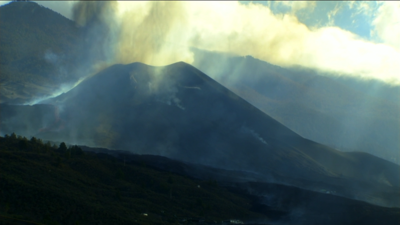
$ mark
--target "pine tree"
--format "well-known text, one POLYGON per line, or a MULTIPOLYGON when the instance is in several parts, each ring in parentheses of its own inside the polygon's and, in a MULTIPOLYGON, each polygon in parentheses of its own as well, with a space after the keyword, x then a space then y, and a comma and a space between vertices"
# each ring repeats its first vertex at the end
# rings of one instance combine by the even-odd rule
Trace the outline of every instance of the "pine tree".
POLYGON ((59 150, 62 152, 66 152, 67 151, 67 147, 65 143, 63 142, 61 143, 60 143, 58 151, 59 150))
POLYGON ((15 133, 13 132, 10 137, 12 139, 17 139, 17 137, 15 133))
POLYGON ((37 139, 34 137, 32 137, 30 141, 32 143, 37 143, 37 139))
POLYGON ((19 141, 19 145, 20 149, 24 150, 28 148, 28 141, 23 139, 19 141))
POLYGON ((42 140, 41 139, 37 139, 37 143, 41 146, 43 146, 44 145, 42 140))

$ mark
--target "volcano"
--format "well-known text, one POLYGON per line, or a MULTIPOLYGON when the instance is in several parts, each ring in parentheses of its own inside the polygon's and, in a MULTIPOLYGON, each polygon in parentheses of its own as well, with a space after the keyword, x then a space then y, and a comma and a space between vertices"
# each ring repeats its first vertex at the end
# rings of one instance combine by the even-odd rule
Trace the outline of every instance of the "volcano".
POLYGON ((227 55, 220 52, 209 52, 193 48, 195 57, 193 65, 249 102, 284 125, 306 138, 343 151, 352 151, 356 150, 369 153, 395 163, 400 164, 399 154, 400 144, 398 140, 400 133, 400 86, 386 84, 378 80, 368 80, 346 76, 338 76, 334 74, 300 67, 288 68, 280 67, 250 56, 243 57, 227 55))
MULTIPOLYGON (((399 206, 400 169, 398 165, 366 153, 356 152, 342 152, 304 138, 278 122, 189 64, 179 62, 165 67, 154 67, 139 63, 124 65, 114 65, 85 80, 68 92, 42 103, 42 107, 58 110, 55 117, 54 112, 50 113, 57 121, 62 121, 62 125, 56 125, 57 129, 43 129, 47 132, 37 132, 36 136, 49 140, 56 140, 107 148, 125 150, 135 153, 144 154, 160 155, 186 162, 237 171, 246 171, 259 177, 266 182, 278 182, 318 191, 323 191, 384 206, 399 206)), ((19 113, 7 113, 2 111, 1 119, 3 123, 7 122, 7 129, 13 129, 13 120, 32 125, 34 120, 27 121, 24 117, 17 118, 19 113)), ((14 130, 2 130, 2 132, 16 132, 26 135, 33 135, 14 130)), ((40 110, 36 110, 37 118, 44 118, 40 110)), ((40 127, 39 123, 35 123, 38 131, 47 127, 40 127)), ((15 111, 24 110, 21 105, 15 111)))

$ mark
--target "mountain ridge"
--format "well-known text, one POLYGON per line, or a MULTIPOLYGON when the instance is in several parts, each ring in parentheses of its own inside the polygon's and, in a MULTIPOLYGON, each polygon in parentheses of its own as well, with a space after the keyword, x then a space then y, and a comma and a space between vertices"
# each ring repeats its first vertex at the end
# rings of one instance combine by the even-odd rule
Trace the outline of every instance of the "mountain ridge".
POLYGON ((400 118, 398 113, 400 105, 395 101, 396 97, 389 95, 396 92, 400 95, 400 88, 393 87, 389 90, 385 91, 388 85, 371 81, 357 83, 356 78, 336 78, 332 75, 322 74, 310 69, 282 68, 249 56, 245 57, 237 56, 227 56, 221 53, 195 50, 195 60, 193 65, 208 74, 219 82, 247 100, 286 126, 307 138, 344 151, 359 150, 367 152, 397 163, 399 159, 396 149, 400 148, 397 138, 400 134, 400 118), (371 93, 366 93, 371 86, 371 93))
POLYGON ((0 29, 2 33, 0 37, 0 71, 1 75, 0 84, 0 102, 4 103, 25 104, 39 97, 51 96, 55 92, 60 90, 63 86, 72 84, 88 74, 92 68, 93 57, 89 55, 90 50, 98 43, 90 42, 89 36, 85 34, 89 28, 84 28, 80 27, 73 21, 66 18, 60 14, 37 3, 33 2, 11 2, 0 7, 0 29))
MULTIPOLYGON (((364 201, 372 201, 376 204, 394 204, 386 202, 392 200, 375 197, 371 200, 368 196, 400 186, 399 174, 399 166, 369 155, 360 160, 357 155, 344 153, 303 138, 278 122, 189 64, 177 63, 163 67, 154 67, 139 63, 114 65, 83 81, 73 89, 63 95, 47 101, 59 108, 59 130, 38 132, 40 138, 51 140, 65 140, 72 143, 111 148, 129 150, 136 153, 161 155, 180 160, 231 169, 257 172, 266 175, 275 173, 292 179, 298 179, 317 184, 334 185, 339 181, 338 186, 348 187, 364 201), (368 190, 359 191, 361 184, 369 186, 368 190), (364 161, 379 162, 376 167, 364 161)), ((33 122, 7 113, 1 113, 2 123, 7 122, 10 129, 18 126, 8 122, 21 120, 29 124, 33 122)), ((3 132, 14 132, 2 126, 3 132)), ((36 125, 36 130, 44 129, 40 125, 36 125)))

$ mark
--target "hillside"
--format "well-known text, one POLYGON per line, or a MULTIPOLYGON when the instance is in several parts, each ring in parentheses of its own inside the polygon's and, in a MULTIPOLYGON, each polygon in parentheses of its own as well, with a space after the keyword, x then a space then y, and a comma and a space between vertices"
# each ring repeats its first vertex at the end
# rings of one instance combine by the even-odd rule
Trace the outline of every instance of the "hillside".
MULTIPOLYGON (((195 51, 195 67, 181 61, 161 68, 140 63, 116 64, 104 69, 112 60, 119 26, 111 26, 94 12, 94 16, 80 26, 57 13, 34 2, 12 2, 0 8, 0 137, 0 160, 0 224, 229 224, 228 219, 239 219, 249 224, 397 224, 400 220, 400 169, 398 156, 400 129, 400 87, 389 87, 383 83, 346 78, 333 78, 328 75, 302 68, 281 68, 250 57, 224 56, 218 53, 195 51)), ((82 4, 82 10, 91 14, 92 7, 82 4)))
POLYGON ((1 33, 0 38, 0 72, 1 76, 0 81, 1 86, 0 93, 0 102, 24 103, 38 97, 52 94, 56 90, 64 83, 75 82, 80 76, 75 70, 78 63, 85 59, 85 56, 79 48, 82 43, 82 30, 76 26, 74 22, 51 10, 33 2, 12 2, 0 7, 0 29, 1 33))
POLYGON ((232 219, 266 219, 266 216, 251 210, 252 201, 246 195, 233 193, 209 181, 201 181, 159 170, 146 166, 144 162, 132 163, 124 163, 104 154, 96 154, 71 148, 66 150, 36 141, 29 141, 22 138, 0 138, 0 168, 1 172, 0 179, 0 224, 14 224, 19 221, 26 221, 37 222, 41 224, 94 224, 100 222, 104 224, 176 224, 179 220, 193 218, 202 218, 211 221, 218 221, 232 219), (149 216, 142 216, 143 212, 149 216))
MULTIPOLYGON (((195 170, 197 166, 184 163, 161 157, 145 155, 135 155, 119 151, 101 150, 105 153, 95 153, 99 150, 85 147, 85 153, 78 146, 58 147, 49 143, 43 144, 40 139, 33 139, 29 141, 23 137, 7 136, 6 138, 0 137, 0 200, 0 224, 7 224, 172 224, 224 224, 221 222, 231 219, 239 219, 248 224, 272 224, 279 222, 294 224, 396 224, 400 216, 399 208, 384 208, 336 196, 307 191, 288 186, 255 182, 228 183, 203 177, 202 179, 194 179, 182 170, 178 173, 171 172, 171 168, 187 167, 195 170)), ((223 172, 213 169, 217 173, 223 172)))
POLYGON ((338 77, 303 68, 282 68, 251 57, 228 56, 220 53, 195 50, 195 62, 192 64, 225 86, 283 124, 304 137, 345 151, 363 151, 399 164, 400 160, 398 152, 400 145, 398 138, 400 134, 400 98, 400 87, 392 86, 376 81, 361 80, 356 78, 338 77))
POLYGON ((195 68, 185 63, 177 63, 164 67, 153 67, 138 63, 126 65, 114 65, 87 79, 70 91, 41 105, 31 106, 23 106, 1 105, 1 132, 6 133, 17 132, 27 136, 34 135, 44 139, 117 149, 127 150, 135 153, 159 155, 194 163, 232 170, 251 171, 267 177, 275 176, 286 183, 313 190, 320 190, 328 186, 332 189, 338 190, 338 194, 380 205, 397 206, 400 199, 398 189, 400 185, 399 166, 368 154, 360 154, 344 153, 303 138, 239 97, 195 68), (27 116, 25 112, 32 112, 34 116, 27 116))

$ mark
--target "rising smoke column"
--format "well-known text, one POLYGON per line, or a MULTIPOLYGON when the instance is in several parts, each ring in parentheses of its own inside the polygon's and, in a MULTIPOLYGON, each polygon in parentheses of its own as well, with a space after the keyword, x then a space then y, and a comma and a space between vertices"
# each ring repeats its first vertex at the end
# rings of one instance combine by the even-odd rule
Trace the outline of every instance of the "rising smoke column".
POLYGON ((115 45, 118 41, 119 27, 116 19, 116 15, 118 3, 114 1, 102 1, 98 2, 80 1, 73 6, 72 13, 74 21, 84 29, 84 41, 81 47, 87 50, 86 52, 88 61, 87 65, 95 65, 100 62, 107 63, 114 63, 115 53, 115 45))
POLYGON ((185 12, 184 5, 180 2, 151 2, 142 6, 138 5, 121 16, 120 38, 118 42, 117 56, 116 61, 124 63, 129 63, 137 61, 154 65, 164 65, 187 59, 188 49, 184 46, 179 46, 180 39, 178 36, 182 37, 185 36, 185 31, 181 30, 185 24, 185 12), (180 35, 176 34, 180 31, 180 35), (143 13, 139 12, 140 9, 143 13))
POLYGON ((102 25, 91 33, 97 50, 101 48, 108 62, 121 63, 141 62, 152 65, 160 66, 180 61, 193 63, 193 56, 192 47, 205 50, 224 52, 239 55, 250 55, 273 64, 286 67, 301 66, 333 73, 340 75, 348 75, 366 78, 375 78, 394 83, 400 83, 397 71, 399 71, 400 52, 389 45, 379 44, 363 39, 352 33, 338 27, 330 26, 312 29, 300 22, 294 14, 275 14, 266 6, 259 4, 242 4, 237 2, 152 2, 78 2, 74 7, 74 19, 81 24, 93 24, 93 20, 102 25))

